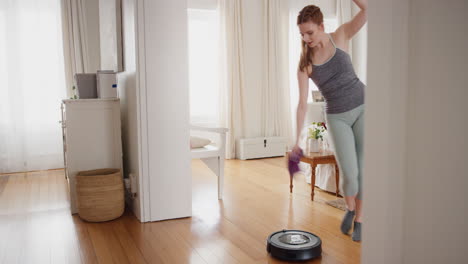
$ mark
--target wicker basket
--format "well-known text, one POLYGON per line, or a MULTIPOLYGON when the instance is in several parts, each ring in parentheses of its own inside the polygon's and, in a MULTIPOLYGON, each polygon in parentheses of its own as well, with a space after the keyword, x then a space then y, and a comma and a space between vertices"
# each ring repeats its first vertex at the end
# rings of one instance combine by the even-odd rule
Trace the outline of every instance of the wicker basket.
POLYGON ((77 205, 79 217, 87 221, 94 222, 108 221, 119 217, 124 213, 124 191, 122 175, 120 169, 97 169, 99 170, 82 171, 77 174, 76 179, 77 205))

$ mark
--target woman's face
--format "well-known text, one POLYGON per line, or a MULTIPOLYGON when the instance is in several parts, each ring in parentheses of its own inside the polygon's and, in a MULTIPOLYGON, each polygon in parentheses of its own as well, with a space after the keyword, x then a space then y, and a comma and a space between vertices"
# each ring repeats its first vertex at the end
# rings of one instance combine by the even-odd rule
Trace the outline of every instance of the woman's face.
POLYGON ((301 36, 305 43, 311 48, 315 47, 321 40, 324 29, 323 22, 321 25, 317 25, 317 24, 311 21, 310 21, 298 25, 301 36))

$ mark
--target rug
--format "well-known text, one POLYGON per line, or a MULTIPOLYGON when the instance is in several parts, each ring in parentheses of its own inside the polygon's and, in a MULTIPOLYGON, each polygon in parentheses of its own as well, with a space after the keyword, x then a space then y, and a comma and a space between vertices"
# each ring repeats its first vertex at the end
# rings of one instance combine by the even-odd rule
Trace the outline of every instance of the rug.
POLYGON ((339 209, 344 211, 346 210, 346 206, 345 202, 343 198, 340 198, 338 199, 324 202, 327 204, 331 206, 339 209))

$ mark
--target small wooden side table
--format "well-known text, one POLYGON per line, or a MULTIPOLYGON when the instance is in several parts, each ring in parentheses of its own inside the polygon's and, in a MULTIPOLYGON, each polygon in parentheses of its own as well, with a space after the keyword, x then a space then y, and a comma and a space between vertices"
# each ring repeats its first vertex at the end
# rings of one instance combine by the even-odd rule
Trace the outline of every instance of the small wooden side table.
MULTIPOLYGON (((331 164, 335 165, 336 191, 336 196, 339 197, 339 169, 333 152, 311 152, 305 154, 301 159, 302 162, 305 162, 311 165, 311 198, 312 202, 314 199, 315 177, 316 177, 315 170, 318 164, 331 164)), ((293 182, 292 175, 290 175, 290 192, 292 193, 293 186, 293 182)), ((287 152, 287 158, 289 159, 290 152, 287 152)))

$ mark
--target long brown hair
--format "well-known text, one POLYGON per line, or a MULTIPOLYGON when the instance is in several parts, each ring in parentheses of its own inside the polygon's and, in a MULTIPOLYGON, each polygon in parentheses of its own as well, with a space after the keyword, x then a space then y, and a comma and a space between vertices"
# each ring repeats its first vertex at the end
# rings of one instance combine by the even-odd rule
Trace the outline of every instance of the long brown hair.
MULTIPOLYGON (((323 15, 319 7, 314 5, 308 5, 301 10, 297 18, 297 25, 298 25, 312 21, 312 22, 320 26, 323 22, 323 15)), ((301 38, 301 47, 302 49, 298 69, 301 71, 307 70, 307 66, 312 65, 312 48, 308 47, 307 43, 301 38)))

